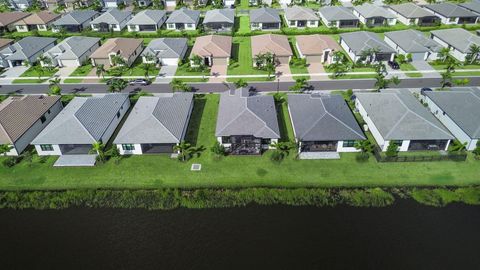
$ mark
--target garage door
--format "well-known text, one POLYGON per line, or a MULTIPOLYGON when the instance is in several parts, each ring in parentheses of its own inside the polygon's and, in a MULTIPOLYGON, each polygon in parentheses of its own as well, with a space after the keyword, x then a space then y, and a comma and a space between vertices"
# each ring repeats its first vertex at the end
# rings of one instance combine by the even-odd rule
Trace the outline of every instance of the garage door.
POLYGON ((415 61, 424 61, 425 53, 412 53, 412 60, 415 61))
POLYGON ((322 56, 318 55, 314 55, 316 56, 308 56, 306 57, 307 63, 322 63, 322 56))
POLYGON ((79 64, 77 60, 59 60, 61 61, 60 66, 69 67, 74 67, 79 66, 79 64))
POLYGON ((108 58, 104 59, 100 58, 96 58, 95 60, 94 58, 95 64, 96 65, 98 65, 102 64, 106 66, 109 66, 110 64, 110 63, 108 58))
POLYGON ((161 64, 165 66, 176 65, 178 65, 178 59, 176 58, 163 58, 165 59, 161 59, 161 64))
POLYGON ((281 64, 289 64, 289 57, 277 57, 278 62, 281 64))
POLYGON ((228 65, 228 63, 227 58, 213 58, 213 64, 216 65, 228 65))

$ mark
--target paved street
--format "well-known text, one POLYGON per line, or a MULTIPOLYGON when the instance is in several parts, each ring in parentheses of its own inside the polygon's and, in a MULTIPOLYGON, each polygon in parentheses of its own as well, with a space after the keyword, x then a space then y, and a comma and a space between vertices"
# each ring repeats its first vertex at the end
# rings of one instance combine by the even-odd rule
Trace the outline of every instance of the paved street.
MULTIPOLYGON (((310 90, 334 90, 357 89, 372 89, 374 84, 374 79, 360 79, 356 80, 341 80, 319 81, 310 81, 310 90)), ((25 85, 16 84, 14 85, 0 85, 0 94, 41 94, 48 92, 48 85, 35 84, 25 85)), ((75 93, 80 94, 85 93, 104 93, 108 90, 105 84, 64 84, 62 87, 62 93, 75 93)), ((437 78, 410 78, 402 80, 400 85, 394 87, 403 88, 439 87, 441 79, 437 78)), ((269 91, 267 92, 282 91, 287 91, 295 82, 258 82, 248 84, 253 88, 260 92, 269 91)), ((232 83, 193 83, 191 85, 196 92, 210 93, 211 92, 221 92, 234 87, 232 83)), ((169 84, 153 84, 145 87, 131 86, 127 87, 123 92, 133 92, 143 90, 153 93, 161 93, 170 92, 171 88, 169 84)), ((471 86, 480 86, 480 77, 469 77, 471 86)))

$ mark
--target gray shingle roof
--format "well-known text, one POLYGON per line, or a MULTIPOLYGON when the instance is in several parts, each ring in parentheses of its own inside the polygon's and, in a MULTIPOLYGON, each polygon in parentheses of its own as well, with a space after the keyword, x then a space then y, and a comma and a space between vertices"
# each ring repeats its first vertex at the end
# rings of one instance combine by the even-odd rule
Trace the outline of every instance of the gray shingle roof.
POLYGON ((365 4, 353 7, 354 9, 355 10, 365 18, 379 17, 388 18, 396 18, 396 16, 385 8, 369 3, 365 3, 365 4))
POLYGON ((476 45, 480 46, 480 37, 475 35, 464 29, 460 28, 451 28, 453 29, 436 30, 429 32, 434 36, 445 42, 453 47, 458 50, 464 53, 468 53, 469 50, 472 44, 476 44, 476 45))
POLYGON ((480 138, 480 112, 480 90, 477 88, 460 88, 458 89, 452 89, 452 91, 427 91, 423 93, 428 97, 442 110, 471 138, 476 139, 480 138))
POLYGON ((341 95, 321 95, 299 94, 288 94, 288 105, 294 128, 296 137, 302 141, 357 140, 364 140, 365 137, 348 106, 341 95))
POLYGON ((308 20, 312 21, 319 20, 318 16, 315 13, 312 9, 304 7, 298 6, 293 6, 291 7, 286 7, 285 10, 285 18, 288 20, 308 20))
POLYGON ((381 53, 395 53, 394 49, 392 48, 375 33, 363 31, 356 32, 339 34, 341 38, 355 54, 357 54, 367 49, 372 49, 374 48, 380 50, 381 53))
POLYGON ((54 22, 53 25, 61 26, 62 25, 80 25, 98 15, 98 12, 91 10, 75 10, 65 15, 54 22))
POLYGON ((250 10, 250 22, 253 23, 280 23, 281 21, 278 10, 270 8, 258 8, 260 9, 256 9, 250 10))
POLYGON ((199 20, 200 16, 200 11, 187 9, 185 8, 181 8, 181 9, 173 11, 170 15, 166 22, 167 23, 190 23, 197 24, 199 20))
POLYGON ((386 140, 429 140, 452 139, 454 138, 442 124, 407 90, 398 90, 391 89, 378 93, 357 93, 356 97, 381 135, 386 140))
POLYGON ((114 141, 115 144, 130 143, 136 143, 140 144, 145 143, 178 143, 185 139, 184 131, 188 125, 192 106, 193 106, 193 93, 174 93, 172 94, 163 94, 159 96, 149 97, 140 97, 114 141))
POLYGON ((22 39, 12 45, 9 46, 0 51, 0 55, 9 55, 4 59, 11 60, 27 60, 34 55, 46 47, 52 44, 56 41, 56 38, 38 37, 29 36, 22 39))
POLYGON ((206 12, 203 22, 204 23, 226 22, 234 24, 235 11, 232 9, 213 9, 215 10, 210 10, 206 12))
POLYGON ((248 135, 252 135, 258 138, 269 138, 276 139, 280 138, 280 134, 274 101, 272 96, 260 95, 249 96, 247 88, 234 90, 225 92, 221 94, 215 134, 219 136, 248 135))
POLYGON ((151 41, 142 53, 142 56, 150 54, 155 56, 158 58, 182 58, 186 50, 185 50, 188 46, 188 40, 185 38, 158 38, 160 39, 155 39, 151 41))
POLYGON ((128 94, 109 94, 99 97, 75 97, 39 135, 33 140, 32 144, 91 144, 101 139, 102 136, 115 118, 117 113, 128 98, 128 94))
POLYGON ((393 10, 401 15, 406 18, 421 18, 425 17, 434 16, 434 14, 412 3, 402 3, 404 4, 392 5, 388 7, 392 10, 393 10))
POLYGON ((67 38, 60 43, 54 47, 48 50, 45 54, 47 57, 60 59, 67 60, 75 60, 84 54, 89 50, 96 44, 100 42, 100 38, 89 37, 77 36, 73 36, 67 38))
POLYGON ((347 20, 358 20, 358 18, 352 13, 351 9, 341 6, 325 6, 319 9, 319 13, 328 21, 347 20))
POLYGON ((390 39, 407 53, 428 52, 439 52, 442 47, 439 43, 425 36, 422 32, 416 30, 408 29, 410 30, 405 30, 389 32, 385 32, 385 37, 388 37, 390 39))
POLYGON ((159 23, 166 15, 166 12, 162 10, 143 10, 135 15, 127 24, 130 25, 150 25, 154 24, 155 25, 159 23))
POLYGON ((101 15, 93 20, 91 23, 94 24, 102 23, 113 24, 119 24, 123 21, 128 18, 132 15, 132 12, 128 11, 123 11, 115 8, 111 8, 101 15))
POLYGON ((480 14, 480 3, 475 1, 474 2, 462 3, 459 4, 460 6, 469 10, 475 13, 476 13, 480 14))
POLYGON ((426 5, 425 8, 429 9, 443 16, 448 18, 451 17, 476 17, 477 15, 470 11, 464 8, 454 4, 445 2, 444 3, 440 3, 436 4, 426 5))

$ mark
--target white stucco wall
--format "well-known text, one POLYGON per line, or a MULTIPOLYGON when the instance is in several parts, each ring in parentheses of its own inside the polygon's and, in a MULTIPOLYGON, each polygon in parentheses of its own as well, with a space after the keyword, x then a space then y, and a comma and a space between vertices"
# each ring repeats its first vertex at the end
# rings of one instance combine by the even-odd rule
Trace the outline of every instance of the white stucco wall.
POLYGON ((53 149, 53 151, 42 151, 40 145, 35 145, 35 149, 36 149, 38 155, 41 156, 57 156, 62 155, 59 145, 52 145, 53 149))
POLYGON ((359 152, 362 150, 357 149, 354 147, 343 147, 343 141, 338 141, 337 146, 337 152, 359 152))
POLYGON ((141 144, 134 144, 134 146, 135 150, 123 150, 122 144, 116 144, 117 148, 119 151, 121 155, 139 155, 143 154, 141 146, 141 144))
POLYGON ((450 54, 455 58, 460 61, 465 61, 465 56, 466 58, 467 54, 461 52, 444 41, 433 35, 432 34, 432 38, 435 42, 436 41, 444 47, 446 48, 450 48, 450 54))
POLYGON ((387 145, 383 137, 378 130, 361 103, 358 98, 357 100, 356 98, 355 105, 359 112, 362 117, 366 123, 371 134, 372 134, 380 148, 382 148, 382 150, 385 145, 389 146, 387 145))

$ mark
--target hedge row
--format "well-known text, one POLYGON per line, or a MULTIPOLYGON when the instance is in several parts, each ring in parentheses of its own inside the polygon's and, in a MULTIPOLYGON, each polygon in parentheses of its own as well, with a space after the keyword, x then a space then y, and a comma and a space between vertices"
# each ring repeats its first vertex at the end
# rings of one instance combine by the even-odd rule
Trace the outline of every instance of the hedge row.
POLYGON ((355 189, 331 189, 309 188, 285 189, 261 188, 231 189, 203 189, 189 190, 169 189, 147 190, 77 190, 55 191, 0 191, 0 208, 22 209, 26 208, 41 209, 61 209, 71 207, 117 208, 173 209, 182 207, 187 208, 220 208, 245 206, 250 204, 267 205, 273 205, 278 204, 296 206, 325 206, 346 205, 358 207, 382 207, 391 205, 395 202, 395 198, 411 198, 423 204, 435 206, 443 206, 453 202, 461 202, 474 205, 480 204, 480 187, 469 187, 468 188, 448 189, 443 188, 429 189, 393 189, 387 190, 379 188, 355 189))

